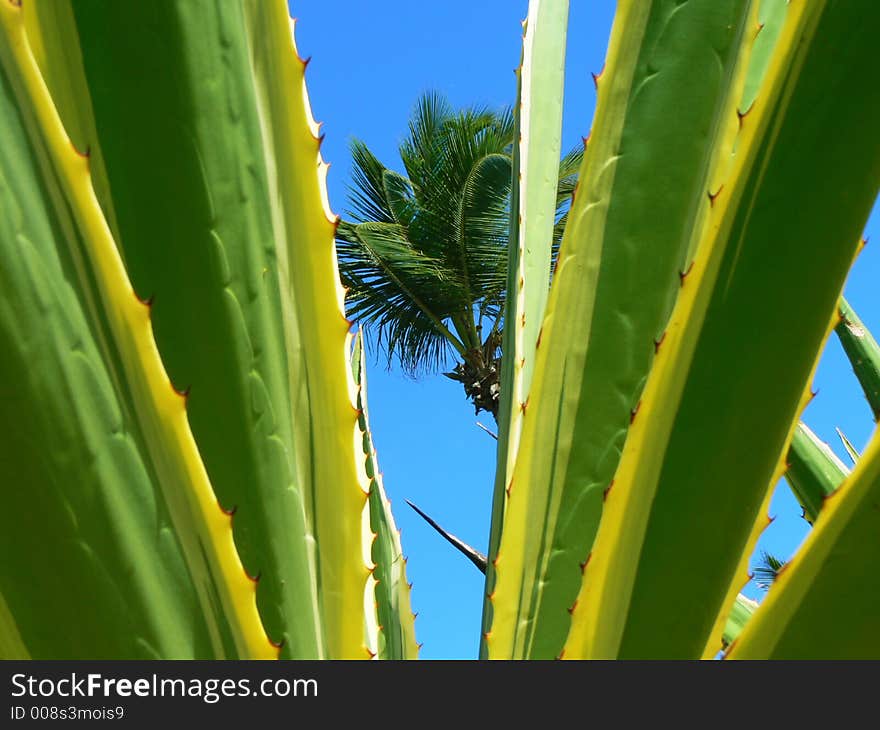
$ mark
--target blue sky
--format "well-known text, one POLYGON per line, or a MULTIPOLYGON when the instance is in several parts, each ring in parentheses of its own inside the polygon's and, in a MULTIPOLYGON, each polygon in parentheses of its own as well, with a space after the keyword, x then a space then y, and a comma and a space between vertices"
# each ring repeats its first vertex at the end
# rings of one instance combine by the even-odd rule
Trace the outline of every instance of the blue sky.
MULTIPOLYGON (((338 214, 345 212, 350 169, 349 140, 358 136, 387 166, 399 166, 396 150, 417 97, 426 90, 442 91, 456 107, 482 103, 499 107, 513 103, 516 90, 514 70, 520 60, 521 20, 526 16, 527 0, 446 0, 436 3, 407 0, 290 0, 300 54, 312 57, 306 77, 315 119, 323 123, 325 160, 330 161, 329 188, 331 204, 338 214)), ((486 551, 496 443, 480 429, 459 385, 439 375, 413 380, 385 368, 382 358, 368 360, 370 417, 380 465, 409 560, 417 634, 424 658, 474 658, 478 652, 483 576, 436 535, 402 501, 408 497, 462 539, 486 551)), ((613 0, 572 1, 567 54, 563 150, 572 146, 590 130, 595 98, 591 73, 601 70, 614 11, 613 0)), ((819 391, 803 419, 847 461, 833 429, 838 425, 860 449, 868 442, 875 424, 836 338, 830 340, 813 384, 819 391)), ((880 334, 880 303, 875 290, 880 277, 880 218, 876 207, 865 233, 875 242, 863 251, 847 282, 846 295, 868 328, 880 334)), ((759 546, 787 559, 809 530, 796 503, 784 486, 777 490, 770 510, 776 519, 763 535, 759 546)), ((762 593, 750 585, 745 593, 758 598, 762 593)), ((494 428, 491 416, 484 413, 479 420, 494 428)))

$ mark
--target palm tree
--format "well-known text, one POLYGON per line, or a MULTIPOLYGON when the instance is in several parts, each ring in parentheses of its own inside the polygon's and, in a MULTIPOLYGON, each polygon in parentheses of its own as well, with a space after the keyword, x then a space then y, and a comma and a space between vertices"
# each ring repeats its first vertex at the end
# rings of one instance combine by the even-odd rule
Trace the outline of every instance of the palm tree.
MULTIPOLYGON (((483 409, 497 417, 504 300, 506 290, 512 156, 515 129, 512 109, 498 111, 473 107, 456 112, 442 96, 430 92, 419 99, 409 125, 409 134, 398 147, 404 175, 383 165, 361 140, 352 141, 353 179, 350 195, 350 219, 341 222, 336 235, 341 278, 348 289, 349 316, 361 322, 391 363, 396 360, 409 375, 440 370, 453 358, 456 365, 445 375, 461 383, 477 414, 483 409)), ((553 255, 557 250, 583 150, 579 147, 563 157, 560 167, 553 255)))

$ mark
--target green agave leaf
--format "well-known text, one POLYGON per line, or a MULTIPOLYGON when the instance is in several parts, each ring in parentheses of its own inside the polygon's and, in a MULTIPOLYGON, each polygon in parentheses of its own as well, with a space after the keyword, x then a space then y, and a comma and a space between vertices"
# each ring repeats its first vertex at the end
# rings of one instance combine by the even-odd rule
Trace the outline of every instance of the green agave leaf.
POLYGON ((377 621, 377 642, 375 651, 379 659, 386 660, 417 659, 419 648, 415 636, 414 615, 411 608, 411 590, 407 581, 405 563, 399 533, 383 486, 369 427, 366 393, 366 372, 363 354, 363 339, 360 329, 355 339, 352 355, 352 370, 358 389, 357 403, 359 428, 361 433, 366 472, 370 482, 368 505, 371 534, 370 556, 374 566, 372 573, 377 621))
POLYGON ((791 4, 757 100, 744 116, 740 110, 735 156, 707 197, 708 217, 691 274, 687 277, 630 433, 585 574, 566 647, 566 657, 698 657, 713 646, 718 615, 726 617, 736 575, 756 536, 754 528, 779 473, 779 455, 786 452, 811 374, 880 181, 880 146, 875 131, 880 118, 880 96, 869 81, 874 36, 880 29, 880 5, 829 1, 791 4), (841 102, 859 97, 859 114, 840 114, 841 102), (739 447, 748 433, 748 449, 739 447), (814 150, 807 160, 799 151, 814 150))
POLYGON ((509 492, 500 547, 494 562, 496 581, 490 600, 495 615, 487 641, 490 658, 554 658, 561 652, 587 559, 626 435, 684 276, 692 231, 703 219, 708 190, 718 190, 710 176, 713 161, 730 153, 731 136, 725 124, 742 92, 742 74, 736 63, 740 48, 751 43, 752 33, 746 29, 748 2, 673 2, 620 2, 604 71, 598 82, 597 112, 564 236, 537 351, 537 359, 509 492), (712 71, 694 75, 694 68, 712 71))
MULTIPOLYGON (((120 587, 131 607, 112 609, 143 629, 105 620, 108 637, 94 652, 111 656, 226 655, 285 657, 367 658, 370 634, 364 605, 373 601, 365 555, 367 491, 348 354, 349 323, 344 317, 333 242, 336 220, 327 206, 324 165, 304 86, 305 63, 296 55, 284 2, 59 2, 26 15, 14 3, 3 6, 5 96, 11 133, 21 139, 7 167, 31 168, 13 199, 27 197, 42 233, 22 229, 19 217, 10 215, 4 243, 11 247, 19 234, 40 241, 40 259, 4 268, 15 283, 13 306, 29 301, 30 314, 52 307, 34 293, 47 288, 64 301, 53 306, 80 320, 67 339, 45 338, 47 380, 58 383, 54 391, 34 383, 33 444, 52 443, 58 457, 83 463, 67 491, 58 494, 50 467, 34 466, 35 448, 19 449, 17 469, 48 490, 45 502, 71 523, 43 548, 47 555, 94 540, 75 507, 94 496, 84 486, 95 463, 107 464, 91 528, 109 535, 70 575, 90 574, 104 592, 120 587), (76 386, 73 413, 90 413, 91 431, 55 414, 76 386), (101 186, 92 174, 91 150, 101 150, 109 184, 101 186), (166 631, 152 611, 175 616, 191 638, 181 642, 173 621, 166 631), (98 205, 116 215, 116 242, 98 205), (37 62, 60 97, 51 101, 37 62), (119 562, 99 570, 97 555, 119 562), (115 443, 117 433, 131 434, 129 445, 115 443), (82 348, 84 364, 66 352, 82 348), (73 143, 56 112, 78 137, 73 143), (124 500, 116 481, 134 493, 124 500), (64 93, 87 87, 89 97, 64 93), (130 583, 155 583, 153 592, 130 583)), ((24 578, 12 574, 2 591, 20 638, 24 599, 7 592, 24 578)), ((78 625, 69 642, 82 641, 90 629, 78 625)), ((9 399, 9 405, 27 411, 26 403, 9 399)), ((66 644, 50 651, 66 656, 66 644)), ((24 358, 6 365, 22 369, 24 358)), ((8 326, 4 336, 21 336, 8 326)))
POLYGON ((21 8, 6 2, 0 6, 0 134, 4 141, 0 155, 0 339, 2 343, 0 407, 7 422, 16 424, 0 445, 0 471, 4 502, 0 543, 7 558, 0 569, 4 655, 40 658, 200 658, 274 655, 257 616, 253 587, 244 574, 232 543, 229 520, 217 507, 187 424, 183 399, 172 390, 155 349, 147 307, 134 296, 90 184, 87 161, 75 150, 61 125, 29 46, 21 8))
POLYGON ((158 346, 175 387, 188 392, 187 415, 220 504, 233 513, 235 543, 248 574, 258 579, 257 602, 266 630, 286 658, 366 658, 363 605, 368 572, 362 550, 367 484, 355 442, 357 425, 346 341, 349 326, 344 317, 333 244, 335 219, 327 208, 317 132, 304 89, 304 64, 296 55, 284 2, 159 2, 144 3, 89 2, 73 4, 98 133, 105 158, 126 263, 136 291, 152 301, 152 319, 158 346))
MULTIPOLYGON (((523 416, 531 387, 537 344, 548 295, 561 144, 566 34, 569 0, 531 0, 525 22, 521 60, 517 73, 517 103, 515 107, 515 140, 513 158, 507 292, 504 317, 498 448, 489 544, 489 558, 494 561, 501 538, 507 493, 519 444, 523 416)), ((494 566, 489 562, 482 621, 484 638, 492 625, 492 595, 495 585, 494 566)), ((483 638, 480 655, 485 658, 487 649, 483 638)))
POLYGON ((21 5, 29 45, 66 131, 74 147, 89 156, 89 171, 93 187, 115 240, 119 238, 101 146, 96 134, 91 102, 91 93, 85 75, 72 6, 70 0, 31 0, 21 5))
POLYGON ((785 477, 797 499, 803 508, 805 518, 810 524, 814 522, 824 501, 841 483, 850 471, 834 453, 828 444, 820 440, 802 421, 797 427, 789 449, 788 464, 785 477))
POLYGON ((835 428, 836 432, 853 464, 857 463, 860 456, 859 452, 843 432, 840 428, 835 428))
POLYGON ((840 319, 834 331, 837 335, 860 383, 873 414, 875 421, 880 420, 880 347, 845 299, 840 300, 840 319))
POLYGON ((875 436, 849 478, 826 502, 804 544, 775 581, 756 616, 749 622, 726 656, 738 659, 843 659, 876 658, 880 653, 880 638, 876 630, 876 618, 880 610, 880 591, 876 579, 876 566, 880 556, 880 543, 876 538, 880 525, 880 511, 876 507, 880 499, 880 440, 875 436))
POLYGON ((741 594, 738 594, 726 623, 722 638, 722 646, 726 648, 736 640, 747 623, 759 606, 758 602, 752 600, 741 594))

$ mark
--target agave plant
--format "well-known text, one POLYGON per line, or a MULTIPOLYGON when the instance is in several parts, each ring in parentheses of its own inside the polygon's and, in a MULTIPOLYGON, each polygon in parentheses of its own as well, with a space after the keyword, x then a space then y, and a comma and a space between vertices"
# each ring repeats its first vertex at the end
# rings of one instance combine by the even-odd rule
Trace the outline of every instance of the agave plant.
MULTIPOLYGON (((564 32, 567 3, 546 1, 530 3, 520 78, 520 174, 518 205, 520 246, 512 245, 507 321, 517 323, 516 337, 505 342, 499 455, 484 614, 483 656, 502 658, 715 657, 732 617, 742 624, 755 607, 737 599, 756 541, 768 523, 767 506, 773 488, 789 467, 789 447, 816 457, 817 444, 794 439, 820 349, 832 328, 848 318, 838 299, 880 184, 880 140, 875 132, 880 108, 871 38, 880 30, 880 13, 874 4, 838 2, 619 2, 604 72, 597 78, 598 105, 546 308, 543 282, 528 275, 529 264, 546 262, 546 201, 539 203, 542 165, 555 154, 537 129, 558 128, 563 63, 553 52, 564 32), (846 99, 858 99, 859 113, 840 114, 846 99)), ((830 499, 813 500, 815 528, 726 653, 731 657, 877 656, 880 652, 871 623, 879 608, 872 564, 878 553, 876 500, 880 485, 880 454, 875 440, 830 499)), ((857 368, 866 379, 877 374, 864 362, 857 368)))
POLYGON ((9 2, 0 2, 0 323, 3 423, 14 424, 0 447, 4 508, 0 522, 0 656, 41 658, 412 657, 417 650, 400 548, 367 437, 360 368, 349 361, 351 339, 334 252, 335 217, 328 208, 318 132, 304 88, 305 64, 297 55, 283 1, 9 2))
MULTIPOLYGON (((139 2, 0 1, 0 411, 10 427, 1 442, 0 583, 0 657, 257 657, 410 658, 417 653, 404 563, 368 428, 362 348, 345 316, 320 142, 282 0, 154 0, 139 2)), ((598 93, 597 110, 548 293, 557 198, 567 0, 531 0, 526 23, 515 120, 497 469, 481 653, 490 658, 702 657, 726 647, 728 657, 880 656, 874 621, 880 602, 873 566, 879 552, 880 446, 872 441, 850 473, 828 471, 821 446, 798 426, 818 354, 834 326, 849 338, 857 371, 870 398, 877 396, 877 348, 839 297, 880 182, 880 90, 874 82, 880 7, 868 0, 621 0, 598 93), (788 471, 816 525, 758 607, 737 599, 774 484, 788 471), (807 458, 798 475, 790 455, 799 449, 807 458)))

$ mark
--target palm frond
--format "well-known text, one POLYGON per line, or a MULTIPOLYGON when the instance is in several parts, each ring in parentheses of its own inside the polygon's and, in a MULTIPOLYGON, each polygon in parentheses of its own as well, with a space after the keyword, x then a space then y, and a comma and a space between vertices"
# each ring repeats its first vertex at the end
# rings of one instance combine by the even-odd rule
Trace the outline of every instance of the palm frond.
MULTIPOLYGON (((511 170, 515 128, 513 108, 497 110, 481 105, 455 111, 442 95, 432 92, 423 95, 415 105, 406 138, 398 145, 403 174, 386 167, 358 139, 351 145, 354 164, 350 199, 352 223, 342 223, 337 234, 340 274, 349 290, 348 315, 364 324, 370 342, 385 349, 389 364, 395 356, 409 374, 440 367, 457 350, 460 357, 481 344, 483 325, 488 324, 496 335, 503 322, 509 226, 511 170)), ((554 252, 555 253, 584 151, 580 145, 561 160, 554 252)))
POLYGON ((452 352, 464 348, 445 323, 451 313, 457 310, 462 297, 460 284, 437 262, 411 246, 402 227, 396 224, 366 222, 359 224, 341 223, 337 232, 337 253, 341 278, 349 291, 347 300, 349 316, 359 321, 376 335, 376 345, 386 350, 389 364, 396 355, 405 370, 413 375, 423 368, 439 368, 445 366, 452 352))
POLYGON ((361 140, 353 139, 350 145, 353 162, 352 173, 353 185, 349 185, 349 199, 354 220, 360 222, 370 221, 388 223, 394 222, 394 217, 387 201, 383 178, 386 169, 361 140))
POLYGON ((583 144, 578 144, 567 152, 560 161, 556 208, 556 220, 553 231, 553 244, 551 250, 552 262, 551 271, 554 269, 568 217, 568 213, 576 190, 579 173, 583 160, 585 148, 583 144))
POLYGON ((765 590, 770 587, 786 564, 786 561, 780 559, 762 550, 760 559, 753 569, 753 579, 758 587, 765 590))

